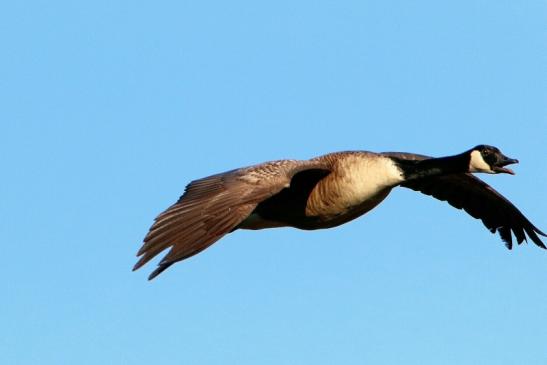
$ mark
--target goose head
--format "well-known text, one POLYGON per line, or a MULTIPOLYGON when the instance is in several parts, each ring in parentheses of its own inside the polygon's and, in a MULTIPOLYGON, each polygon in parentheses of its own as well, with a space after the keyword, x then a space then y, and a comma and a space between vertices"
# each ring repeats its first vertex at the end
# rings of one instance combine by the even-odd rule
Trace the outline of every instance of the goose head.
POLYGON ((489 145, 478 145, 469 151, 469 172, 478 172, 494 174, 505 173, 513 175, 515 174, 511 169, 505 168, 505 166, 520 162, 516 159, 513 159, 506 156, 497 148, 489 145))

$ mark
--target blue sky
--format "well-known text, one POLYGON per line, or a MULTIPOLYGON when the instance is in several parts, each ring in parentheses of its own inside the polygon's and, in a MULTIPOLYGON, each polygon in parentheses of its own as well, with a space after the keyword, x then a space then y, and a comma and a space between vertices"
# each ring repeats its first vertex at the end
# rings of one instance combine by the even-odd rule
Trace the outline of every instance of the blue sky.
POLYGON ((510 199, 540 228, 547 231, 546 109, 546 4, 542 1, 354 1, 198 2, 26 1, 0 4, 0 92, 2 264, 0 274, 4 295, 0 308, 0 362, 7 364, 312 364, 355 363, 388 364, 547 364, 547 307, 546 252, 530 244, 509 251, 477 221, 448 205, 414 192, 400 189, 369 215, 336 229, 311 232, 286 229, 234 232, 200 255, 176 265, 152 282, 145 280, 155 263, 131 273, 136 253, 155 215, 175 201, 190 180, 233 168, 279 158, 307 158, 336 150, 408 151, 437 156, 458 153, 480 143, 492 144, 521 161, 516 176, 488 176, 484 179, 510 199))

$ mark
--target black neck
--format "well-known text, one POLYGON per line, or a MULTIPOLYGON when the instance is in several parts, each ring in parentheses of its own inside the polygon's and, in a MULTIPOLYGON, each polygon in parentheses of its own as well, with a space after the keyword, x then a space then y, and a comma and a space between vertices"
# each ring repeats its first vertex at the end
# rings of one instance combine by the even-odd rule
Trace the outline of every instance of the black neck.
POLYGON ((405 180, 411 180, 424 178, 428 177, 468 172, 469 167, 470 157, 468 153, 465 153, 457 155, 438 158, 434 158, 417 161, 415 160, 397 160, 396 162, 403 172, 405 180))

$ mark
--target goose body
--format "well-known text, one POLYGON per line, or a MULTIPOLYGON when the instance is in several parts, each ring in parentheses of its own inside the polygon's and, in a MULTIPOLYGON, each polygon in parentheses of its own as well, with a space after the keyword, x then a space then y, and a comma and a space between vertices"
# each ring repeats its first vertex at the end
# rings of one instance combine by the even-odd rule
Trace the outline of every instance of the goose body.
POLYGON ((546 248, 537 234, 546 236, 528 220, 514 205, 491 187, 470 173, 476 172, 489 173, 514 173, 503 166, 519 161, 504 156, 496 147, 481 145, 459 155, 437 158, 407 153, 377 153, 362 151, 337 152, 306 160, 278 160, 233 170, 191 182, 179 200, 156 218, 138 253, 141 257, 133 269, 139 268, 165 249, 171 249, 148 279, 153 278, 175 262, 183 260, 200 252, 227 234, 237 229, 260 229, 280 227, 292 227, 308 230, 330 228, 343 224, 364 214, 382 202, 394 187, 400 186, 412 189, 448 202, 456 208, 463 209, 472 216, 480 219, 491 232, 498 232, 508 248, 512 248, 512 233, 520 244, 528 237, 538 246, 546 248))
POLYGON ((382 201, 389 193, 394 186, 403 181, 403 176, 400 170, 390 158, 377 154, 361 151, 332 153, 310 160, 326 169, 315 172, 301 172, 287 189, 258 204, 249 218, 244 220, 238 227, 245 229, 258 229, 274 227, 287 226, 303 229, 313 229, 330 228, 347 222, 369 211, 382 201))

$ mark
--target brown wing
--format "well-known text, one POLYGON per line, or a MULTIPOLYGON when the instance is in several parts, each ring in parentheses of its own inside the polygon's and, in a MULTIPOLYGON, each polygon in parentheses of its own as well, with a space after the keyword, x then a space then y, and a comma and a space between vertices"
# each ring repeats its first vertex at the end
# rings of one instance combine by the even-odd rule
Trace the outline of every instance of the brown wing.
MULTIPOLYGON (((512 232, 516 238, 518 245, 527 240, 527 236, 537 245, 542 248, 546 248, 538 235, 547 236, 533 225, 511 202, 490 186, 483 181, 471 174, 454 174, 408 181, 400 185, 434 197, 440 200, 445 201, 456 208, 464 210, 474 218, 481 219, 485 226, 493 233, 498 232, 508 248, 512 248, 512 232)), ((391 153, 384 153, 384 155, 405 160, 423 160, 431 157, 406 153, 391 153)))
POLYGON ((250 215, 258 203, 276 194, 284 188, 290 185, 291 178, 297 173, 306 170, 325 170, 329 168, 322 163, 315 161, 280 160, 226 172, 191 182, 186 188, 185 192, 177 202, 158 216, 144 239, 144 244, 136 255, 141 257, 132 270, 137 270, 161 252, 170 247, 168 254, 160 261, 159 266, 148 278, 151 280, 174 263, 185 259, 202 251, 231 231, 250 215))

